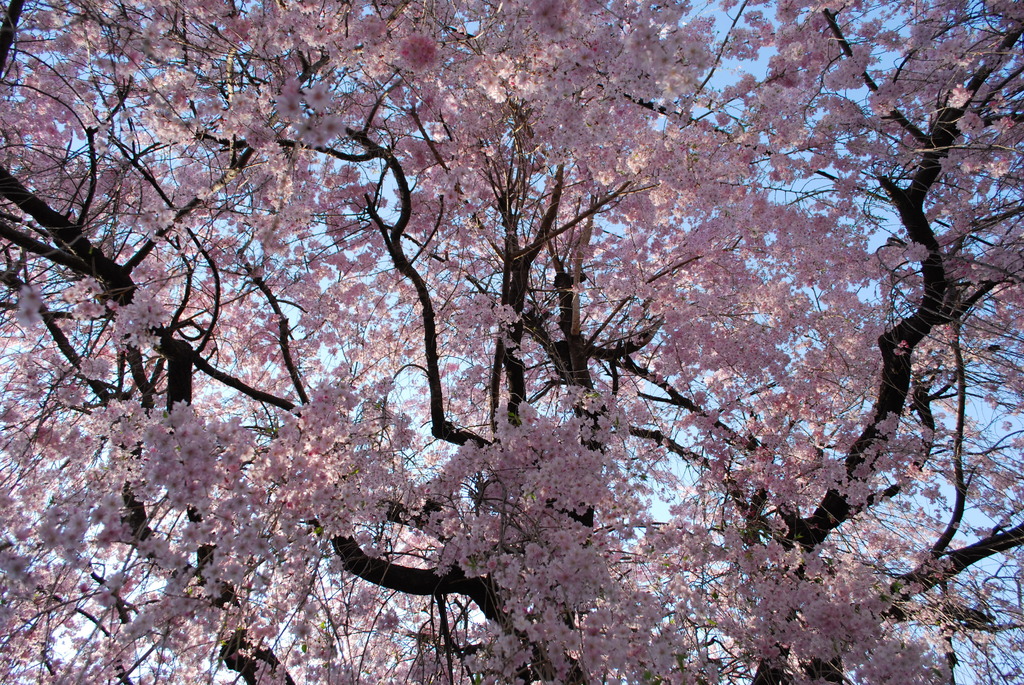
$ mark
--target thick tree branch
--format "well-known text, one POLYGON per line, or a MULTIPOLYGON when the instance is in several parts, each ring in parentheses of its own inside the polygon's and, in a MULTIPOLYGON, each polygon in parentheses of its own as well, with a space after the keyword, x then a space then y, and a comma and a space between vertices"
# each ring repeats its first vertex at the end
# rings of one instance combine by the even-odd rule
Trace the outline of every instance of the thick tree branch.
POLYGON ((203 357, 197 355, 192 359, 195 367, 212 378, 244 394, 252 399, 272 405, 288 411, 294 409, 295 405, 289 401, 266 392, 255 389, 238 379, 226 373, 216 369, 203 357))
POLYGON ((0 27, 0 77, 4 76, 6 72, 7 61, 14 42, 17 26, 24 3, 23 0, 11 0, 5 13, 2 24, 0 27))
POLYGON ((903 588, 911 585, 910 590, 914 594, 920 594, 954 577, 971 565, 997 554, 1024 545, 1024 522, 1010 529, 990 535, 968 546, 946 552, 937 560, 923 563, 914 570, 902 575, 897 579, 903 588))
POLYGON ((93 275, 88 263, 81 259, 58 248, 44 244, 10 226, 5 221, 0 221, 0 237, 5 239, 29 252, 46 259, 55 264, 69 268, 79 274, 89 276, 93 275))
POLYGON ((366 581, 382 587, 417 596, 431 596, 439 594, 459 594, 470 598, 488 619, 501 622, 503 618, 495 588, 487 577, 468 578, 460 569, 456 568, 443 575, 434 570, 414 568, 395 564, 385 560, 368 556, 353 538, 345 536, 337 536, 331 539, 332 546, 347 571, 366 581))
MULTIPOLYGON (((128 272, 92 245, 83 233, 82 227, 52 209, 11 175, 5 167, 0 166, 0 195, 17 206, 53 235, 87 266, 83 275, 91 275, 104 284, 108 294, 120 304, 129 304, 134 294, 135 286, 128 272)), ((57 261, 45 253, 48 249, 39 254, 57 261)))
POLYGON ((273 674, 282 679, 286 685, 295 685, 295 682, 272 651, 264 647, 257 647, 248 640, 248 632, 244 629, 238 629, 222 646, 220 652, 221 659, 231 670, 236 672, 249 685, 257 685, 261 682, 259 676, 262 669, 266 668, 273 674))

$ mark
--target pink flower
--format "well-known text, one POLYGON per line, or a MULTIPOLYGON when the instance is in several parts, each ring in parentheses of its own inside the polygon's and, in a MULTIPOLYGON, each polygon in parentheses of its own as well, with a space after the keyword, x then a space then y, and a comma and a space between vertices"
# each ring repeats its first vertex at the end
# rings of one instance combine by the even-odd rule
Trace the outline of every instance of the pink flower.
POLYGON ((277 101, 279 113, 285 120, 292 121, 298 119, 303 113, 301 103, 301 98, 302 94, 298 82, 293 79, 289 79, 283 86, 277 101))
POLYGON ((318 113, 323 113, 331 102, 331 93, 325 85, 321 83, 305 91, 305 99, 307 104, 318 113))
POLYGON ((958 85, 950 92, 949 101, 948 100, 950 107, 960 108, 967 104, 970 100, 972 96, 971 92, 962 86, 958 85))
POLYGON ((972 134, 982 130, 985 126, 984 120, 979 115, 974 112, 966 112, 957 122, 958 126, 963 133, 972 134))
POLYGON ((533 5, 533 15, 536 26, 539 32, 550 37, 563 37, 566 32, 566 21, 568 13, 566 4, 560 0, 541 0, 533 5))
POLYGON ((24 326, 30 326, 41 321, 40 311, 42 306, 42 300, 36 291, 30 285, 25 285, 21 287, 19 294, 17 318, 18 322, 24 326))
POLYGON ((420 34, 412 34, 404 41, 399 50, 399 54, 407 67, 416 71, 425 69, 432 65, 436 58, 436 44, 430 37, 420 34))

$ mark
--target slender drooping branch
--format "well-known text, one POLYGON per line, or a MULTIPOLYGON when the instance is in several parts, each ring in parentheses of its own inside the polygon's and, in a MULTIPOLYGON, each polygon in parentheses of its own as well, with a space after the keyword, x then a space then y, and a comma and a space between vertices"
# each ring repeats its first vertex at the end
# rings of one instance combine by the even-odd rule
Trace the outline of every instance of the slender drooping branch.
MULTIPOLYGON (((155 232, 124 265, 125 272, 130 273, 140 264, 144 261, 156 246, 159 239, 163 238, 174 226, 198 208, 204 204, 205 200, 197 196, 176 210, 174 217, 168 224, 155 232)), ((234 156, 231 163, 218 180, 210 188, 206 195, 208 197, 222 190, 238 177, 246 167, 255 153, 254 148, 245 148, 241 153, 234 156)), ((162 193, 154 177, 139 164, 137 168, 153 187, 162 193)))

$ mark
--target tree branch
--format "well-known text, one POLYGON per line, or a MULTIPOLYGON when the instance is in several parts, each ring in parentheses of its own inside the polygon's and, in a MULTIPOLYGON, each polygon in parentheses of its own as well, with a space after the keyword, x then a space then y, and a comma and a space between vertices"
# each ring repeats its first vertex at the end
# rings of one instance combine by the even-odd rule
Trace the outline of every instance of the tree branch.
POLYGON ((15 33, 23 6, 23 0, 11 0, 0 28, 0 77, 5 76, 7 61, 9 56, 10 50, 14 43, 15 33))

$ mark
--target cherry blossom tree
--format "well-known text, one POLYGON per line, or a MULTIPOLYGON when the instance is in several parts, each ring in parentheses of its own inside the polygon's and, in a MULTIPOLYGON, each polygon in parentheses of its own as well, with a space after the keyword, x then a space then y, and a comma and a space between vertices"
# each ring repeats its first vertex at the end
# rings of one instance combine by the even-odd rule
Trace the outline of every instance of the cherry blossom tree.
POLYGON ((0 33, 0 229, 3 347, 0 363, 0 666, 3 682, 488 683, 901 683, 1018 682, 1024 675, 1021 545, 1024 541, 1024 310, 1024 8, 1016 2, 728 1, 719 6, 623 1, 72 0, 60 3, 8 0, 0 33))

